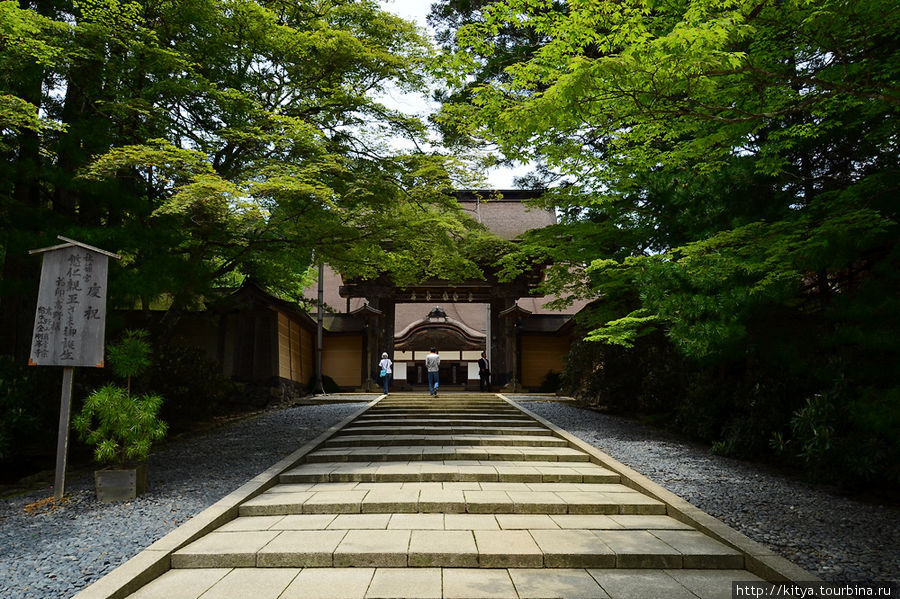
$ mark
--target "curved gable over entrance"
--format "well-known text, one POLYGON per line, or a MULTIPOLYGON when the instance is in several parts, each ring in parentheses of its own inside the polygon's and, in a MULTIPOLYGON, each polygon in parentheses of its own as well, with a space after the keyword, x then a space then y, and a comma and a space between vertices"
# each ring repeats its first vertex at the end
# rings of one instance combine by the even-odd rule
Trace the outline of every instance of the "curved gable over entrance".
POLYGON ((424 351, 432 347, 445 348, 451 348, 455 350, 474 350, 481 351, 485 349, 486 339, 485 334, 470 328, 460 321, 445 317, 434 318, 429 316, 420 321, 413 322, 395 336, 394 345, 398 351, 424 351))

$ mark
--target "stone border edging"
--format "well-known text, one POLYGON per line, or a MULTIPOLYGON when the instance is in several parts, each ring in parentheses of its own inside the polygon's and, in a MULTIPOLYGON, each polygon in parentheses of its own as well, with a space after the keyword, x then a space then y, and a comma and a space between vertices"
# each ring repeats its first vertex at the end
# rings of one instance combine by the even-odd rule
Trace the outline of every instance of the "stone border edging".
POLYGON ((585 452, 591 457, 591 461, 617 473, 622 477, 622 484, 644 493, 664 503, 669 516, 693 526, 704 533, 744 554, 745 569, 769 582, 822 582, 819 578, 734 529, 629 467, 510 399, 501 393, 497 393, 499 397, 549 428, 560 437, 568 441, 570 446, 585 452))
POLYGON ((76 594, 72 599, 123 599, 170 569, 172 553, 237 517, 240 504, 264 492, 276 484, 280 474, 295 466, 300 460, 345 426, 382 400, 386 395, 381 395, 351 414, 244 484, 155 542, 127 561, 76 594))

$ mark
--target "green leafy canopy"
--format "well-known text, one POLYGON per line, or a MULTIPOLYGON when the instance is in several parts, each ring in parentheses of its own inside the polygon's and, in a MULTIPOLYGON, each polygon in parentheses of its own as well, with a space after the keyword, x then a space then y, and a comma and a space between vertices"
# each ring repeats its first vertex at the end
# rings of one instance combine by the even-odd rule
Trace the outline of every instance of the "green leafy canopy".
MULTIPOLYGON (((163 297, 170 303, 170 324, 179 312, 202 304, 218 287, 251 277, 280 295, 296 296, 297 278, 316 262, 327 262, 347 273, 371 276, 389 270, 408 281, 414 272, 467 277, 478 268, 457 251, 473 226, 445 190, 473 186, 476 176, 463 160, 420 149, 429 129, 421 119, 400 112, 379 100, 390 90, 423 91, 430 80, 424 67, 434 51, 416 26, 381 9, 375 0, 325 0, 288 4, 251 0, 164 2, 93 0, 73 3, 48 1, 23 9, 3 3, 0 19, 4 40, 24 40, 21 45, 4 44, 0 53, 0 124, 15 170, 0 170, 0 216, 5 230, 20 230, 25 240, 8 235, 0 242, 10 255, 45 244, 43 238, 60 232, 121 253, 125 269, 112 269, 109 294, 115 304, 149 306, 163 297), (439 245, 446 252, 406 251, 430 243, 439 245), (396 138, 405 139, 413 150, 397 150, 396 138)), ((22 277, 22 267, 7 262, 4 279, 22 277)))

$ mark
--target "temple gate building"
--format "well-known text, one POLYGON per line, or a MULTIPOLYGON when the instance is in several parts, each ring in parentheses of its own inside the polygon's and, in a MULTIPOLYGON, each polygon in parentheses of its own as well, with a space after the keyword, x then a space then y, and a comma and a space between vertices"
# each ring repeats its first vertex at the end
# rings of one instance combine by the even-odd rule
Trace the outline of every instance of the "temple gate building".
MULTIPOLYGON (((489 272, 485 279, 454 283, 440 280, 425 281, 409 287, 397 287, 386 277, 363 281, 346 280, 326 266, 324 279, 325 333, 323 348, 323 373, 344 389, 370 386, 382 352, 388 352, 395 365, 393 386, 396 390, 427 385, 423 359, 431 346, 441 354, 441 384, 443 388, 476 389, 479 381, 477 363, 482 351, 488 352, 494 388, 511 386, 538 389, 550 373, 561 373, 571 340, 573 316, 585 303, 575 303, 565 314, 543 307, 552 298, 535 296, 535 290, 543 274, 540 270, 526 274, 511 282, 501 283, 489 272)), ((467 212, 501 238, 512 239, 528 230, 556 224, 554 212, 529 206, 524 202, 537 196, 539 192, 521 190, 485 191, 457 191, 457 198, 467 212)), ((310 290, 308 297, 315 298, 315 290, 310 290)))

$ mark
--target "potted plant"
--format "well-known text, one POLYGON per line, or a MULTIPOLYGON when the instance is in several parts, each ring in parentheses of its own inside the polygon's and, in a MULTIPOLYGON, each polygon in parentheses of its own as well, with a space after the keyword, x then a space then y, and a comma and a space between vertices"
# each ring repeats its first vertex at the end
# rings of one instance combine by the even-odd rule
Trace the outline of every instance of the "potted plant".
POLYGON ((126 380, 126 387, 108 384, 93 391, 87 398, 82 409, 73 421, 73 426, 82 440, 95 447, 94 456, 96 461, 108 466, 95 472, 97 498, 103 502, 132 499, 146 490, 146 462, 152 443, 164 437, 168 426, 158 416, 163 399, 155 394, 134 395, 131 390, 132 377, 142 373, 150 364, 150 345, 146 339, 146 331, 126 331, 121 342, 108 348, 108 361, 115 375, 126 380))

